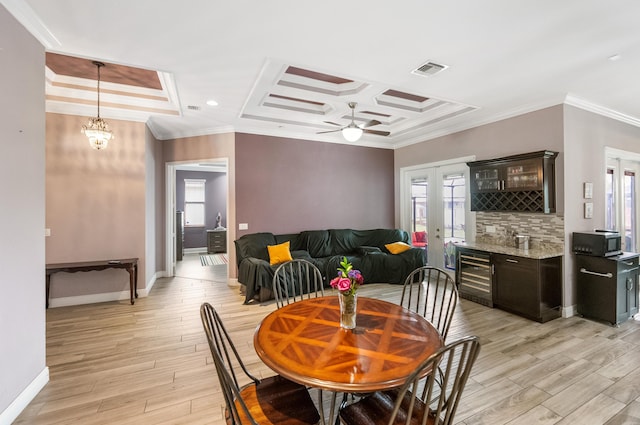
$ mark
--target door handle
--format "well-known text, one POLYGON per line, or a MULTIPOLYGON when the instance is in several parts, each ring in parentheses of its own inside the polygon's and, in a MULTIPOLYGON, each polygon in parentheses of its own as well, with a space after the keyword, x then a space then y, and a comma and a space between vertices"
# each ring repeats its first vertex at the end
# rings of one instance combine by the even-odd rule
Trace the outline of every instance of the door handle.
POLYGON ((602 273, 590 271, 585 269, 586 268, 581 268, 580 271, 582 273, 589 274, 602 277, 610 278, 614 277, 612 273, 602 273))
POLYGON ((518 260, 514 260, 514 259, 507 258, 506 261, 512 263, 516 263, 516 264, 520 262, 518 260))

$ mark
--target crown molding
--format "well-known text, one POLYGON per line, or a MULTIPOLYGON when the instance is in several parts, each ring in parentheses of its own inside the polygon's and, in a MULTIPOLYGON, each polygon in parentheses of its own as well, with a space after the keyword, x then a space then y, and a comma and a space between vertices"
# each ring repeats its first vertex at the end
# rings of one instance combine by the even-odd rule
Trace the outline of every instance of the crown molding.
POLYGON ((29 5, 23 0, 0 0, 0 3, 15 17, 17 21, 21 23, 46 49, 55 49, 61 47, 61 43, 45 25, 39 17, 29 5))
POLYGON ((611 109, 588 101, 568 93, 565 99, 564 104, 572 106, 607 117, 640 128, 640 119, 621 113, 611 109))

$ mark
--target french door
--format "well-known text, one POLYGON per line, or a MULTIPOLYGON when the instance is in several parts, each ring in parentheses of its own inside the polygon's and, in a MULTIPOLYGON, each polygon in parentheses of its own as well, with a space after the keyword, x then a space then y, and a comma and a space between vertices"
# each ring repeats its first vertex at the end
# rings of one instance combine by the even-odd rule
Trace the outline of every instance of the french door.
POLYGON ((475 220, 469 208, 469 169, 466 163, 469 159, 462 159, 452 162, 429 164, 401 169, 401 226, 412 235, 413 246, 424 248, 428 265, 451 270, 455 270, 454 243, 472 239, 475 235, 475 220))

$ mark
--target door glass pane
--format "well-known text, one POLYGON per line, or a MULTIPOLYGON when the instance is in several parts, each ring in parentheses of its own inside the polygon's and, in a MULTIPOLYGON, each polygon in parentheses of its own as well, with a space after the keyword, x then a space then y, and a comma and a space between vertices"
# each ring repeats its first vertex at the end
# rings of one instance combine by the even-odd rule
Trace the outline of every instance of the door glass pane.
POLYGON ((630 171, 625 171, 624 176, 624 201, 625 207, 624 211, 625 217, 624 229, 625 243, 625 251, 635 251, 636 247, 636 222, 635 199, 635 173, 630 171))
POLYGON ((427 235, 428 223, 428 182, 426 178, 413 178, 411 184, 411 237, 413 246, 423 248, 425 252, 425 261, 427 256, 427 251, 428 239, 427 235))
POLYGON ((615 192, 614 194, 615 183, 614 170, 608 167, 606 177, 606 189, 605 224, 605 229, 608 229, 612 230, 616 229, 616 223, 615 216, 616 218, 615 201, 615 192))
POLYGON ((465 240, 465 203, 466 183, 464 175, 460 174, 443 176, 443 202, 444 212, 443 216, 444 228, 443 236, 444 250, 444 262, 445 268, 455 270, 455 249, 454 242, 461 242, 465 240))

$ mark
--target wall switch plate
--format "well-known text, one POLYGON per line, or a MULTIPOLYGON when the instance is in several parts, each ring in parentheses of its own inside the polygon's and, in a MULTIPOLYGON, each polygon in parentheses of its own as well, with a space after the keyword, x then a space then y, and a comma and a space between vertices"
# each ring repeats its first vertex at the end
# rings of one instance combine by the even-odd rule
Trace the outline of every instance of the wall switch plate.
POLYGON ((496 230, 495 226, 493 226, 487 225, 485 229, 486 233, 495 233, 496 231, 496 230))
POLYGON ((51 236, 51 229, 49 228, 45 228, 45 237, 47 237, 51 236))
POLYGON ((248 223, 239 223, 238 229, 241 230, 248 230, 248 223))

